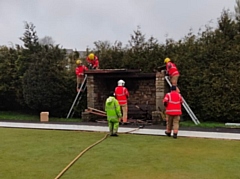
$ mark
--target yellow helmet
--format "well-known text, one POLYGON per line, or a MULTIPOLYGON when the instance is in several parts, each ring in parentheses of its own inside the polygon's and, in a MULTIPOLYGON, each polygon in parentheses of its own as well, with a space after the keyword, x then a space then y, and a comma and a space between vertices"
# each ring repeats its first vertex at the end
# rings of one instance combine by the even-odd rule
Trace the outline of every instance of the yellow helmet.
POLYGON ((165 58, 164 63, 167 63, 171 61, 170 58, 165 58))
POLYGON ((94 56, 96 56, 92 53, 91 52, 88 56, 88 57, 90 60, 94 60, 94 56))
POLYGON ((82 62, 79 58, 76 62, 77 66, 78 65, 82 64, 82 62))

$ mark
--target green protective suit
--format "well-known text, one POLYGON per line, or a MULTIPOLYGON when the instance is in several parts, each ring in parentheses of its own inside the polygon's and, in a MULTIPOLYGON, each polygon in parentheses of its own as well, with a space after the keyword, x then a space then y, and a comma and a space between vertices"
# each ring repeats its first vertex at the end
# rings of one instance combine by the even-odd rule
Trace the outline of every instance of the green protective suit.
POLYGON ((111 96, 107 98, 105 105, 105 109, 107 116, 108 123, 109 129, 111 135, 113 134, 117 134, 119 126, 119 118, 123 117, 122 116, 121 109, 119 104, 116 98, 112 96, 111 96))

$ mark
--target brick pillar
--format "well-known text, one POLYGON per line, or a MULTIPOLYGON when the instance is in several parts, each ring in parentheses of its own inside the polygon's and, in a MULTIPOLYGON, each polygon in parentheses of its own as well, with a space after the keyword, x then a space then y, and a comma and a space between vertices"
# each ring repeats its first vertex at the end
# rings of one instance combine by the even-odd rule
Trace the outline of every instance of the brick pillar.
POLYGON ((165 91, 165 86, 166 82, 165 84, 164 73, 162 72, 157 72, 156 75, 156 86, 155 84, 156 88, 156 108, 157 112, 159 110, 158 108, 159 106, 162 112, 164 109, 164 105, 162 103, 163 97, 164 99, 165 91))

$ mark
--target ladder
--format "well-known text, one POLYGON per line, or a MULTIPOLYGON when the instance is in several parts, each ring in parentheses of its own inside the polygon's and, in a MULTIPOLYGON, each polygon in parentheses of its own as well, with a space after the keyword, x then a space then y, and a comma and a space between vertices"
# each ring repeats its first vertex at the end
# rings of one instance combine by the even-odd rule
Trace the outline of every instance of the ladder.
POLYGON ((66 118, 68 119, 68 118, 73 116, 74 115, 74 111, 73 109, 76 105, 77 107, 79 103, 82 98, 83 94, 86 89, 87 85, 86 86, 87 79, 87 75, 85 75, 84 79, 76 96, 74 100, 70 109, 66 118))
MULTIPOLYGON (((199 120, 197 118, 187 103, 182 96, 183 102, 183 106, 188 113, 192 120, 196 125, 200 124, 199 120)), ((165 76, 165 79, 171 88, 172 85, 170 81, 169 82, 169 77, 167 76, 165 76)))

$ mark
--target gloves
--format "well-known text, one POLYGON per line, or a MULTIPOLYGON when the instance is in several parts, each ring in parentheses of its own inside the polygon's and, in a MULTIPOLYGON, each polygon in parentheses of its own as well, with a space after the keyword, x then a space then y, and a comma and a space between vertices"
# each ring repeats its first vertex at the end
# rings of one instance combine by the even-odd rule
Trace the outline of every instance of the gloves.
POLYGON ((167 107, 168 103, 166 102, 164 102, 164 106, 167 107))
POLYGON ((92 64, 88 64, 88 68, 91 69, 92 69, 92 64))

